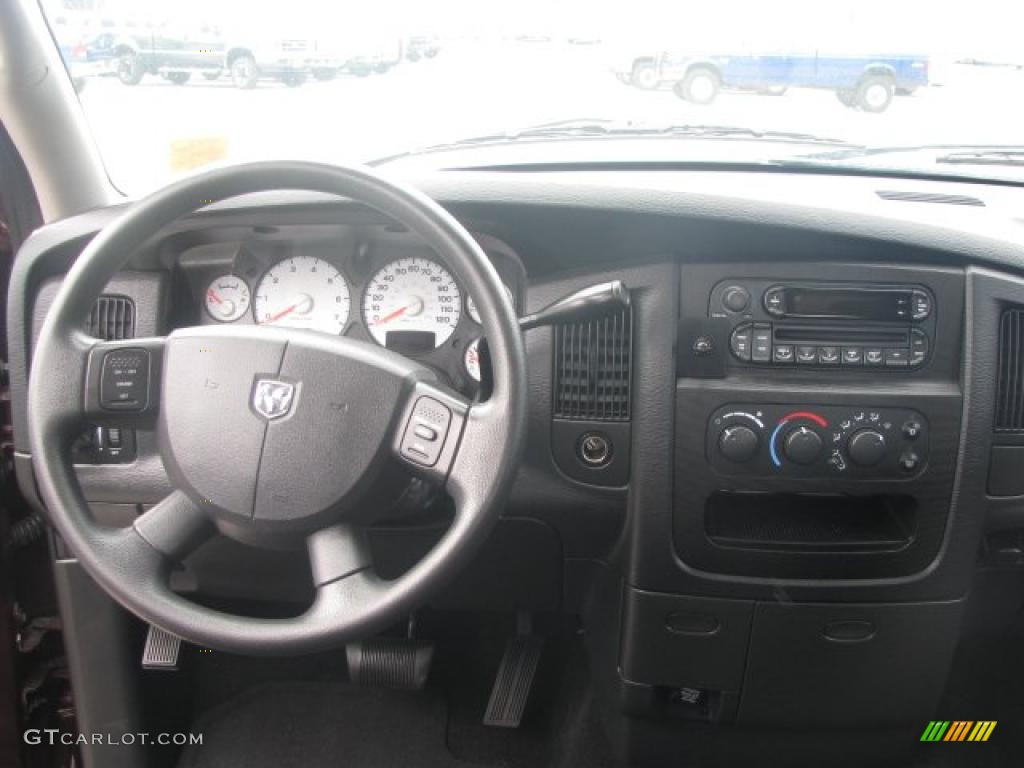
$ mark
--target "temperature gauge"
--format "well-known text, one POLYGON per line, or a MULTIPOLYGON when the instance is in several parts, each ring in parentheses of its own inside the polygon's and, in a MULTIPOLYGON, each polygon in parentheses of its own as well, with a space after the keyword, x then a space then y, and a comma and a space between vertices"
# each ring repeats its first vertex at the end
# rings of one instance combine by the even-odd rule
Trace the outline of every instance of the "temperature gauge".
POLYGON ((212 318, 220 322, 232 322, 240 318, 249 310, 250 302, 250 291, 246 282, 242 278, 227 274, 217 278, 210 283, 205 294, 205 306, 207 311, 212 318))
POLYGON ((481 377, 479 353, 479 345, 480 339, 476 339, 467 345, 464 356, 464 363, 466 371, 471 378, 477 382, 481 382, 481 377))

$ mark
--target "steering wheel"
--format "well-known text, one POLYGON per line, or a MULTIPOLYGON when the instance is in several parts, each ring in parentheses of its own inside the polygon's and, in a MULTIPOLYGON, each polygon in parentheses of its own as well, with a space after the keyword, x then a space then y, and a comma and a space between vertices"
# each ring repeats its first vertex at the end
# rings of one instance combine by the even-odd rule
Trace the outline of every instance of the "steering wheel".
POLYGON ((29 434, 36 480, 53 524, 83 566, 106 592, 138 617, 191 642, 231 652, 264 655, 320 650, 367 637, 400 619, 460 570, 485 540, 506 499, 521 454, 526 420, 525 355, 516 316, 492 265, 466 229, 425 195, 362 169, 306 163, 256 163, 213 171, 178 182, 135 204, 89 243, 67 274, 39 333, 29 381, 29 434), (432 371, 398 354, 369 343, 302 330, 251 326, 203 326, 178 329, 165 337, 102 342, 85 334, 82 323, 106 284, 136 251, 162 228, 212 202, 268 190, 305 190, 332 194, 370 206, 420 235, 478 301, 493 366, 493 390, 485 402, 472 403, 439 383, 432 371), (306 544, 315 590, 313 603, 297 618, 267 619, 230 614, 193 603, 169 589, 170 568, 216 531, 251 545, 277 547, 293 541, 306 544), (157 429, 160 454, 175 490, 125 529, 103 528, 92 519, 72 466, 70 445, 86 423, 157 429), (365 533, 374 510, 366 508, 375 481, 396 464, 444 486, 456 508, 451 526, 434 548, 401 577, 387 582, 375 574, 365 533))

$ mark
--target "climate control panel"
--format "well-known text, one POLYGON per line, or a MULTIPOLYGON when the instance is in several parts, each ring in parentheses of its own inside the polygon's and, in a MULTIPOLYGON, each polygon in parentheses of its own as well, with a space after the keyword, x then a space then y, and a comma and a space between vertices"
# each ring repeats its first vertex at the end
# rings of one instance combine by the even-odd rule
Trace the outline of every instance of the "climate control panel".
POLYGON ((844 477, 872 479, 902 479, 917 476, 927 464, 929 440, 928 422, 922 414, 912 409, 865 406, 798 406, 779 404, 732 404, 717 409, 710 418, 706 439, 706 454, 711 464, 722 473, 772 477, 844 477))

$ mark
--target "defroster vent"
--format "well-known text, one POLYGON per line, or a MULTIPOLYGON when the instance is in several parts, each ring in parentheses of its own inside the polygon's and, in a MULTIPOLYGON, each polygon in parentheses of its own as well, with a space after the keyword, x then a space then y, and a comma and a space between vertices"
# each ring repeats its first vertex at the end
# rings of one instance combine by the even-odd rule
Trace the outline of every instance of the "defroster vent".
POLYGON ((123 296, 112 296, 106 295, 100 297, 95 303, 86 323, 86 332, 95 337, 108 341, 112 341, 133 338, 135 334, 135 305, 131 299, 123 296))
POLYGON ((554 416, 563 419, 625 421, 630 419, 632 354, 632 310, 628 307, 620 312, 592 321, 559 325, 554 329, 554 416))
POLYGON ((1024 308, 1005 309, 1001 318, 999 337, 995 429, 1002 432, 1024 432, 1024 308))

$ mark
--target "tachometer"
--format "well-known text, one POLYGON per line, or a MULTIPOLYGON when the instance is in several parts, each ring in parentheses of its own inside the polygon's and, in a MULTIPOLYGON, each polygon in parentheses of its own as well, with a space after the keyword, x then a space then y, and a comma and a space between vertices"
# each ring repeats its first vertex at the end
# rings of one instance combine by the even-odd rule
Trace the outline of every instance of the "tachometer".
POLYGON ((395 332, 410 332, 432 335, 435 349, 445 343, 451 336, 461 317, 461 293, 451 274, 437 262, 422 257, 407 257, 386 265, 373 276, 366 290, 363 305, 364 321, 373 338, 382 345, 388 346, 388 335, 395 332))
POLYGON ((260 323, 310 329, 332 334, 340 334, 348 321, 350 309, 350 295, 347 281, 339 271, 324 260, 308 256, 296 256, 277 263, 267 271, 257 287, 253 303, 256 320, 260 323))
POLYGON ((250 296, 250 291, 248 286, 242 278, 229 274, 225 274, 211 281, 207 289, 204 301, 207 312, 216 320, 222 322, 233 322, 243 316, 249 310, 250 296))
MULTIPOLYGON (((466 310, 471 319, 478 324, 483 324, 477 307, 475 301, 471 295, 467 295, 466 300, 466 310)), ((507 284, 503 284, 505 291, 513 305, 514 308, 515 305, 515 298, 512 290, 507 284)))

